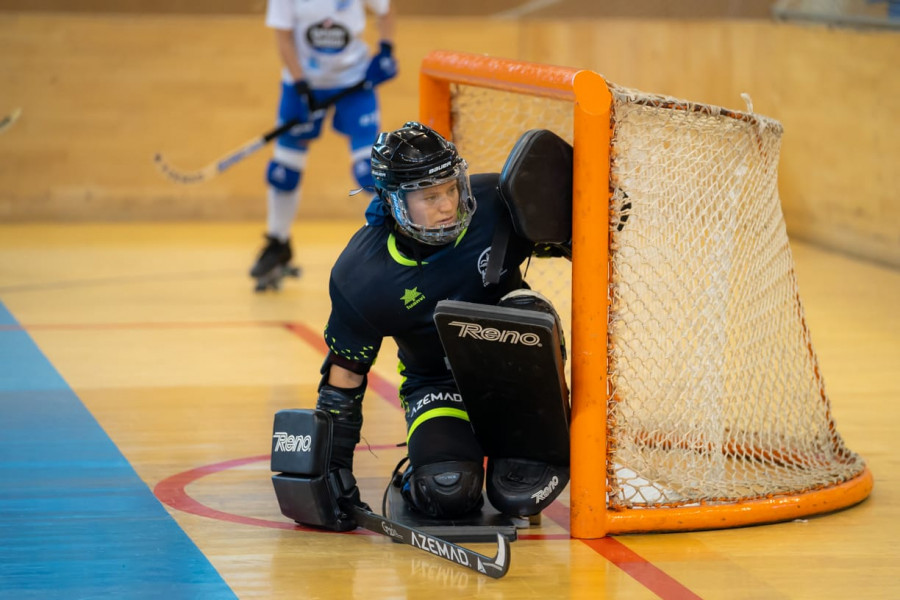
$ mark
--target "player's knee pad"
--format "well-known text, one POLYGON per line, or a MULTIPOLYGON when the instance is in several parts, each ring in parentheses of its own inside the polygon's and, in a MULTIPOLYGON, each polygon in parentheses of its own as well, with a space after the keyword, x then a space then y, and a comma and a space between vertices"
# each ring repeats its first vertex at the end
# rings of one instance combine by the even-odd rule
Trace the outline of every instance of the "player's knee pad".
POLYGON ((483 504, 482 492, 484 480, 484 472, 481 462, 447 461, 416 467, 407 472, 402 483, 401 491, 404 498, 418 511, 428 516, 439 518, 453 518, 465 515, 481 508, 483 504))
POLYGON ((489 502, 502 513, 517 516, 529 516, 539 514, 557 498, 569 481, 569 468, 532 460, 505 458, 488 460, 486 488, 489 502))
POLYGON ((299 185, 302 174, 299 170, 281 163, 274 160, 269 161, 266 173, 266 181, 273 187, 281 191, 289 192, 295 190, 299 185))

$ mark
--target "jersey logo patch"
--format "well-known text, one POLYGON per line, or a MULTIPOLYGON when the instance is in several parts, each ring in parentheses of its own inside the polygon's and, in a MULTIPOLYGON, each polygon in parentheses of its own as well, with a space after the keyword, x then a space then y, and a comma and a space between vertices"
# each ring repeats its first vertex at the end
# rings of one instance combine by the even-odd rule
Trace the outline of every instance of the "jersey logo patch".
POLYGON ((426 298, 415 286, 413 289, 405 289, 404 293, 401 299, 404 303, 407 309, 411 309, 426 298))
MULTIPOLYGON (((483 286, 486 287, 489 285, 486 278, 487 267, 490 259, 491 247, 489 246, 479 255, 477 268, 482 278, 483 286)), ((500 274, 501 278, 507 271, 507 269, 502 268, 500 274)))
POLYGON ((307 40, 311 47, 317 51, 326 54, 337 54, 344 50, 348 45, 351 38, 350 32, 341 25, 330 20, 330 18, 313 25, 307 30, 306 35, 307 40))

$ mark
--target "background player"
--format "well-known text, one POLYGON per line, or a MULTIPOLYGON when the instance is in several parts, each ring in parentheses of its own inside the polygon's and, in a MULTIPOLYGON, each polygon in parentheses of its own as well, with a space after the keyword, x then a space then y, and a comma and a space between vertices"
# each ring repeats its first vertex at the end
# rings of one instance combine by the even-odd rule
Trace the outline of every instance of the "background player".
POLYGON ((276 141, 273 156, 267 167, 266 180, 268 185, 266 242, 249 274, 258 280, 257 290, 277 286, 292 257, 290 230, 299 206, 301 185, 310 142, 320 136, 327 110, 316 109, 316 105, 326 105, 330 99, 363 82, 367 86, 338 99, 334 105, 333 128, 349 139, 353 174, 360 187, 373 187, 369 157, 372 144, 380 128, 378 104, 373 87, 396 76, 397 66, 393 51, 394 15, 389 0, 344 0, 297 2, 290 0, 268 0, 266 25, 274 29, 279 57, 283 66, 278 122, 283 123, 296 118, 302 123, 276 141), (362 37, 365 29, 367 10, 375 15, 380 42, 378 52, 372 57, 362 37))
MULTIPOLYGON (((400 395, 405 410, 410 468, 405 475, 404 497, 417 512, 436 518, 464 515, 481 507, 484 452, 471 427, 459 390, 444 360, 445 355, 433 318, 437 302, 446 299, 496 305, 508 294, 526 287, 519 266, 535 249, 534 243, 511 232, 496 283, 488 283, 486 271, 496 226, 512 217, 500 197, 497 174, 469 174, 454 145, 426 126, 411 121, 398 130, 380 134, 372 149, 372 171, 377 192, 367 212, 367 224, 353 236, 333 267, 330 283, 332 310, 324 333, 329 349, 322 371, 317 407, 333 416, 332 471, 338 472, 337 480, 351 483, 343 489, 343 499, 360 504, 359 492, 352 477, 353 456, 362 426, 362 403, 369 371, 386 336, 396 340, 402 380, 400 395)), ((317 524, 340 530, 354 528, 352 519, 345 515, 336 523, 317 524)))

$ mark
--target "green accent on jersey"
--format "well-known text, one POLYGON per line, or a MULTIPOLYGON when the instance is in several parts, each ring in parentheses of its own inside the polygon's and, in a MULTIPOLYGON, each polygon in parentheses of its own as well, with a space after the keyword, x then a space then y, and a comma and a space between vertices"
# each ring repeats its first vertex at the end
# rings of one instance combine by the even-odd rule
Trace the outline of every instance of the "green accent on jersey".
MULTIPOLYGON (((387 245, 390 256, 399 264, 406 266, 416 266, 417 262, 403 255, 397 246, 397 240, 394 233, 390 233, 387 241, 387 245)), ((459 235, 454 242, 454 247, 459 245, 469 228, 465 228, 459 235)), ((428 264, 428 261, 422 261, 423 266, 424 265, 428 264)))
MULTIPOLYGON (((415 266, 417 265, 416 261, 410 259, 403 255, 398 248, 396 238, 394 234, 390 232, 387 242, 388 250, 391 257, 399 264, 406 266, 415 266)), ((423 266, 424 265, 429 263, 426 261, 422 261, 423 266)))
POLYGON ((412 308, 425 299, 424 294, 418 291, 417 286, 412 289, 405 289, 404 293, 401 299, 408 310, 412 308))
POLYGON ((461 419, 467 422, 471 421, 470 420, 465 410, 453 408, 446 407, 429 410, 425 412, 415 419, 409 428, 406 440, 409 442, 412 434, 418 426, 430 419, 438 417, 452 417, 461 419))
POLYGON ((331 352, 349 360, 360 363, 369 363, 374 364, 376 356, 375 353, 375 347, 371 345, 367 345, 362 347, 359 353, 355 353, 351 350, 346 349, 342 350, 336 350, 337 339, 329 335, 326 326, 325 337, 326 344, 331 352))

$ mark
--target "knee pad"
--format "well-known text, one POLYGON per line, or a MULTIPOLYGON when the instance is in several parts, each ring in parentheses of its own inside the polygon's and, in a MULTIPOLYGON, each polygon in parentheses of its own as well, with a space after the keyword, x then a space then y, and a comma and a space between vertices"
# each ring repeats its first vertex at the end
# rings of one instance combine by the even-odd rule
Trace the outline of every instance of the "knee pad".
POLYGON ((266 173, 266 181, 273 187, 281 191, 289 192, 295 190, 299 185, 302 173, 298 170, 270 159, 266 173))
POLYGON ((413 508, 428 516, 439 518, 453 518, 465 515, 481 508, 483 504, 482 492, 484 479, 484 473, 482 465, 476 462, 448 461, 415 467, 405 474, 401 489, 402 495, 413 508))
POLYGON ((540 311, 554 316, 559 323, 560 317, 550 301, 545 296, 534 290, 526 288, 522 288, 511 291, 501 298, 498 304, 500 306, 540 311))
POLYGON ((488 500, 498 510, 504 514, 523 517, 539 514, 557 498, 569 481, 569 467, 559 466, 532 460, 502 458, 500 459, 489 459, 486 485, 488 500))

